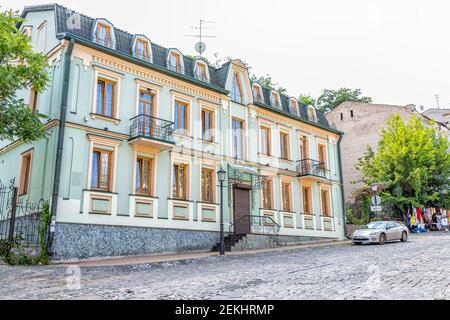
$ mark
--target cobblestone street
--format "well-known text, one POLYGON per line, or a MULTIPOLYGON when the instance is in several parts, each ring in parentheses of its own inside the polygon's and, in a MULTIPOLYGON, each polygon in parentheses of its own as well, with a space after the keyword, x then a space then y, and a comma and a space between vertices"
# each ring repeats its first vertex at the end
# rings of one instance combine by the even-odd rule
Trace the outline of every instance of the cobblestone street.
POLYGON ((166 263, 112 268, 81 268, 81 281, 77 284, 77 268, 70 269, 60 266, 30 267, 12 267, 0 264, 0 299, 208 299, 450 299, 450 233, 436 233, 422 235, 412 235, 407 243, 396 242, 383 245, 355 246, 348 244, 332 245, 320 247, 221 257, 215 256, 186 262, 170 262, 166 263))

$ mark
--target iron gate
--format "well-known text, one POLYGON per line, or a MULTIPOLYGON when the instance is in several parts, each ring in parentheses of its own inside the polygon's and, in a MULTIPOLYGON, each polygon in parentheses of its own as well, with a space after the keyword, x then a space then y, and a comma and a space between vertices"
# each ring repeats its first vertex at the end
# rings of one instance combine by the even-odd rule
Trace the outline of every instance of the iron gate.
POLYGON ((19 242, 21 246, 35 246, 40 244, 40 233, 43 233, 44 241, 47 242, 49 229, 49 225, 43 225, 42 216, 44 204, 43 200, 35 202, 26 201, 18 195, 18 189, 15 185, 15 179, 12 179, 8 185, 4 185, 0 179, 0 240, 7 240, 10 242, 14 241, 19 242))

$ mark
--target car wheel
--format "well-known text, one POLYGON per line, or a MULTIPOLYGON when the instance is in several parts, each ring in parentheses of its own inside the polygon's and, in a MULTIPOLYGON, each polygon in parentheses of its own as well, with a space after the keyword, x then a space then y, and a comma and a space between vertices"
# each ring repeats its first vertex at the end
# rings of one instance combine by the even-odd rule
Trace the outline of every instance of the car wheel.
POLYGON ((400 241, 401 239, 401 242, 406 242, 408 238, 407 232, 404 231, 402 234, 400 241))
POLYGON ((380 245, 384 245, 386 242, 386 235, 383 233, 382 233, 379 238, 379 241, 380 245))

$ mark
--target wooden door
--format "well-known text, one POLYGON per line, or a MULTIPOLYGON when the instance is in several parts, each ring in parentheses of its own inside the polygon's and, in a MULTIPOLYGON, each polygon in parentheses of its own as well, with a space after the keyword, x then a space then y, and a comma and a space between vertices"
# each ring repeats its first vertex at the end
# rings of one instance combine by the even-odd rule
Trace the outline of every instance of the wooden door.
POLYGON ((245 234, 250 233, 251 228, 250 223, 250 188, 247 186, 235 185, 233 188, 233 199, 234 219, 235 225, 234 230, 235 234, 245 234))

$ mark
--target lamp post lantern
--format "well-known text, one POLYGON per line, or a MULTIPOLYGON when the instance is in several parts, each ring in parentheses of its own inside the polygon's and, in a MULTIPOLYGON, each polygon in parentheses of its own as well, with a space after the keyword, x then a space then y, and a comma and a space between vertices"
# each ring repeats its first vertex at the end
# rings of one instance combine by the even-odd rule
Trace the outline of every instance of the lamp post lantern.
POLYGON ((221 166, 221 168, 217 173, 217 177, 220 184, 220 195, 221 193, 220 200, 220 255, 224 255, 225 253, 224 231, 223 214, 223 184, 225 180, 226 174, 226 173, 221 166))

